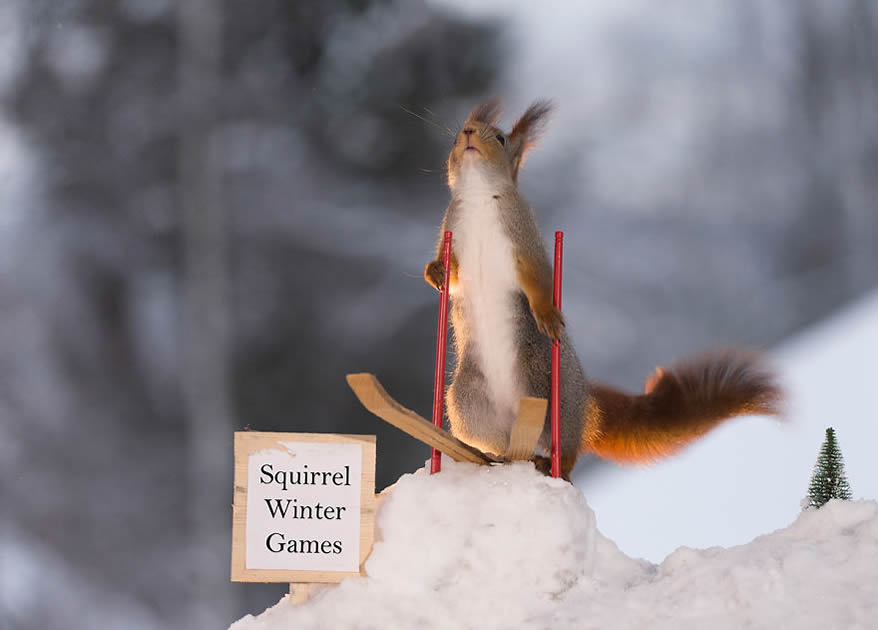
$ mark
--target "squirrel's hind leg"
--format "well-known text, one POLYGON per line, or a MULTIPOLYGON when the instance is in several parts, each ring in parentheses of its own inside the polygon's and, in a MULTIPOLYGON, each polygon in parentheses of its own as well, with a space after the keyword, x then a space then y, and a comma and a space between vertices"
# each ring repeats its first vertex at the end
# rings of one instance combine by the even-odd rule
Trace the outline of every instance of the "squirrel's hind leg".
POLYGON ((463 358, 455 373, 454 379, 446 394, 447 410, 451 432, 457 438, 487 453, 502 456, 508 445, 509 433, 512 423, 497 417, 497 411, 488 393, 488 382, 472 361, 463 358))

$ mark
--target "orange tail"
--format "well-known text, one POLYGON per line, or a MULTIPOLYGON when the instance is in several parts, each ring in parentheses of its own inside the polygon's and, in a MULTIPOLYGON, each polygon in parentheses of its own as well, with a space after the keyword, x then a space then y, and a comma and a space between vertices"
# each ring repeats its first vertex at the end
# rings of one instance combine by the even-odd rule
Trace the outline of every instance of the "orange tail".
POLYGON ((598 384, 592 383, 581 450, 622 463, 646 462, 674 454, 727 419, 735 416, 753 414, 780 415, 782 392, 772 374, 761 367, 753 355, 736 352, 726 352, 699 357, 667 369, 659 369, 647 382, 645 395, 632 395, 598 384))

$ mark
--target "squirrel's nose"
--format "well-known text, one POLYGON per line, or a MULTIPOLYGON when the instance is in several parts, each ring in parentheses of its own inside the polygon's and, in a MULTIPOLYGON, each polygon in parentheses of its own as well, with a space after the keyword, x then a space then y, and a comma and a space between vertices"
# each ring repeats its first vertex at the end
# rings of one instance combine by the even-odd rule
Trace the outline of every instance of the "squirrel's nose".
POLYGON ((468 136, 474 133, 476 131, 472 128, 465 128, 463 131, 464 134, 468 136))

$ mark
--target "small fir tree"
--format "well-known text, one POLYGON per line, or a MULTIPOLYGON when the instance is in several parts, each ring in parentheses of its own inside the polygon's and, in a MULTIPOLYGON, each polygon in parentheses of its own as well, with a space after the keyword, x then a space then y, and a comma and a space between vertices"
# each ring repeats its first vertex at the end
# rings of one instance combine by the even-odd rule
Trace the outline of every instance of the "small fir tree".
POLYGON ((819 508, 832 498, 848 500, 852 498, 850 487, 845 475, 842 455, 837 442, 834 429, 830 426, 826 431, 826 436, 819 453, 810 484, 808 494, 808 506, 819 508))

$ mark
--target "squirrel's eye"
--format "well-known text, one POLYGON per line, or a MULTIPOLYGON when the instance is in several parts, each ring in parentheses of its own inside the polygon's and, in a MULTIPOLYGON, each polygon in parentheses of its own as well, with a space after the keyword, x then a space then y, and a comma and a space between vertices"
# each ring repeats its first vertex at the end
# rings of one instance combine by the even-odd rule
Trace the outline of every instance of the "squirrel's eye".
POLYGON ((497 136, 496 134, 496 139, 498 140, 501 145, 505 145, 505 139, 503 135, 502 134, 498 134, 497 136))

